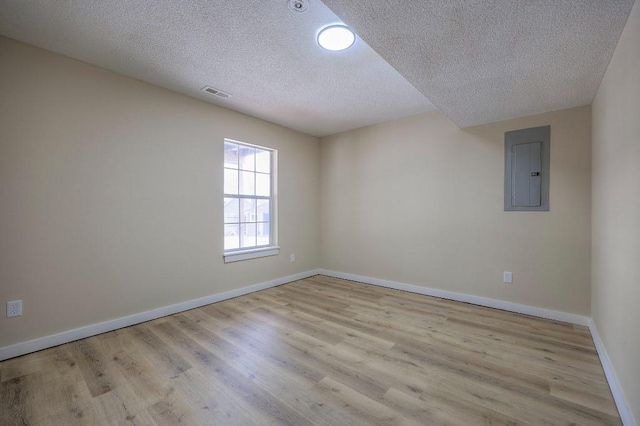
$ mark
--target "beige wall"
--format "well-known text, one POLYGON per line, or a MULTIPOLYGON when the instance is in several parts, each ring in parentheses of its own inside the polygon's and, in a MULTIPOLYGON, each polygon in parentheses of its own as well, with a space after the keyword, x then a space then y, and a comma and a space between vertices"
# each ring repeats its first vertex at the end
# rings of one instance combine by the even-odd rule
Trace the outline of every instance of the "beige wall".
POLYGON ((590 187, 590 107, 582 107, 460 130, 442 114, 435 112, 360 129, 321 139, 321 244, 322 266, 328 269, 585 315, 590 315, 591 198, 590 187), (551 175, 549 212, 503 212, 504 131, 551 124, 551 175), (510 285, 502 282, 502 271, 514 272, 514 283, 510 285))
POLYGON ((10 319, 0 314, 0 347, 70 329, 249 285, 315 268, 318 255, 319 143, 317 139, 5 38, 0 40, 0 301, 23 299, 24 316, 10 319), (279 256, 223 265, 222 254, 222 146, 226 137, 279 149, 279 242, 283 250, 279 256), (289 263, 289 253, 296 253, 296 263, 289 263))
POLYGON ((593 291, 592 315, 596 326, 636 421, 640 425, 640 301, 640 3, 636 2, 593 104, 593 248, 592 267, 593 291))

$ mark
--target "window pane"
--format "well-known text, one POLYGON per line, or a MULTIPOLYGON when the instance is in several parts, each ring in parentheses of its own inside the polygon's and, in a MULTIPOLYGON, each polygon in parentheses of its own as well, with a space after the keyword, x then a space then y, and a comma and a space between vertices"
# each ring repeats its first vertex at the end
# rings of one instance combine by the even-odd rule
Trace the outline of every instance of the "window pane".
POLYGON ((238 170, 232 170, 228 169, 224 168, 224 194, 238 194, 238 170))
POLYGON ((239 206, 239 200, 236 198, 224 198, 224 223, 240 223, 239 206))
POLYGON ((240 179, 239 188, 241 195, 255 195, 255 172, 250 172, 240 171, 239 174, 240 179))
POLYGON ((271 169, 271 152, 269 151, 257 149, 256 152, 256 171, 267 173, 270 173, 271 169))
POLYGON ((259 199, 258 201, 257 199, 257 217, 256 221, 261 222, 269 222, 270 220, 270 201, 268 200, 259 199))
POLYGON ((225 251, 230 251, 269 246, 276 237, 271 238, 271 232, 274 231, 272 222, 273 218, 272 211, 276 208, 272 199, 275 189, 272 184, 274 170, 273 165, 275 151, 238 142, 224 141, 224 247, 225 251))
POLYGON ((226 250, 239 248, 239 225, 224 225, 224 249, 226 250))
POLYGON ((246 170, 253 171, 255 170, 256 150, 255 148, 244 146, 239 146, 239 159, 240 169, 246 170))
POLYGON ((241 199, 240 205, 241 209, 241 222, 257 222, 256 213, 256 199, 241 199))
POLYGON ((233 168, 238 169, 238 145, 233 143, 225 142, 224 145, 224 167, 233 168))
POLYGON ((270 175, 260 173, 256 173, 256 195, 263 196, 270 196, 270 175))
POLYGON ((252 224, 244 224, 240 225, 241 227, 241 247, 244 248, 256 247, 256 224, 254 223, 252 224))
POLYGON ((260 222, 256 224, 257 242, 258 246, 266 245, 270 245, 270 224, 267 222, 260 222))

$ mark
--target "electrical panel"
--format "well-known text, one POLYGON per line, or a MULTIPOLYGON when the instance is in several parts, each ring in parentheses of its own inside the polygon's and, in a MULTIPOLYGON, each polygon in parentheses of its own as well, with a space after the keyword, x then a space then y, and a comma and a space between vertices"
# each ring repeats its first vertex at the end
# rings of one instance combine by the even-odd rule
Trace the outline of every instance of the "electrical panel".
POLYGON ((550 133, 550 126, 541 127, 505 132, 505 192, 504 207, 505 211, 549 211, 550 133))

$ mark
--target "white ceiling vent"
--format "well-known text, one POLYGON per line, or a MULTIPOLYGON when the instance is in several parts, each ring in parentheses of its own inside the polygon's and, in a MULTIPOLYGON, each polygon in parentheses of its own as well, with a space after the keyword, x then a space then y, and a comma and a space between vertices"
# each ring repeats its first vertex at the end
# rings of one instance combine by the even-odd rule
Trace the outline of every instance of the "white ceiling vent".
POLYGON ((288 6, 290 10, 296 13, 302 13, 307 11, 309 7, 308 0, 289 0, 288 2, 288 6))
POLYGON ((210 86, 204 86, 201 90, 210 94, 214 95, 223 99, 228 99, 231 95, 228 93, 214 88, 210 86))

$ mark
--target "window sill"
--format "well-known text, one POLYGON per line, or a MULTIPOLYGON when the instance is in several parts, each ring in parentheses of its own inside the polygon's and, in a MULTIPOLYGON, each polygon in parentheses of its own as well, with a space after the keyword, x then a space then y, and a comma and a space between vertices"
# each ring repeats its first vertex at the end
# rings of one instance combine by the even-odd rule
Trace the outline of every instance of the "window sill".
POLYGON ((268 247, 263 247, 254 249, 233 251, 234 252, 228 252, 224 254, 224 263, 228 263, 246 260, 263 257, 278 255, 279 253, 279 246, 270 246, 268 247))

